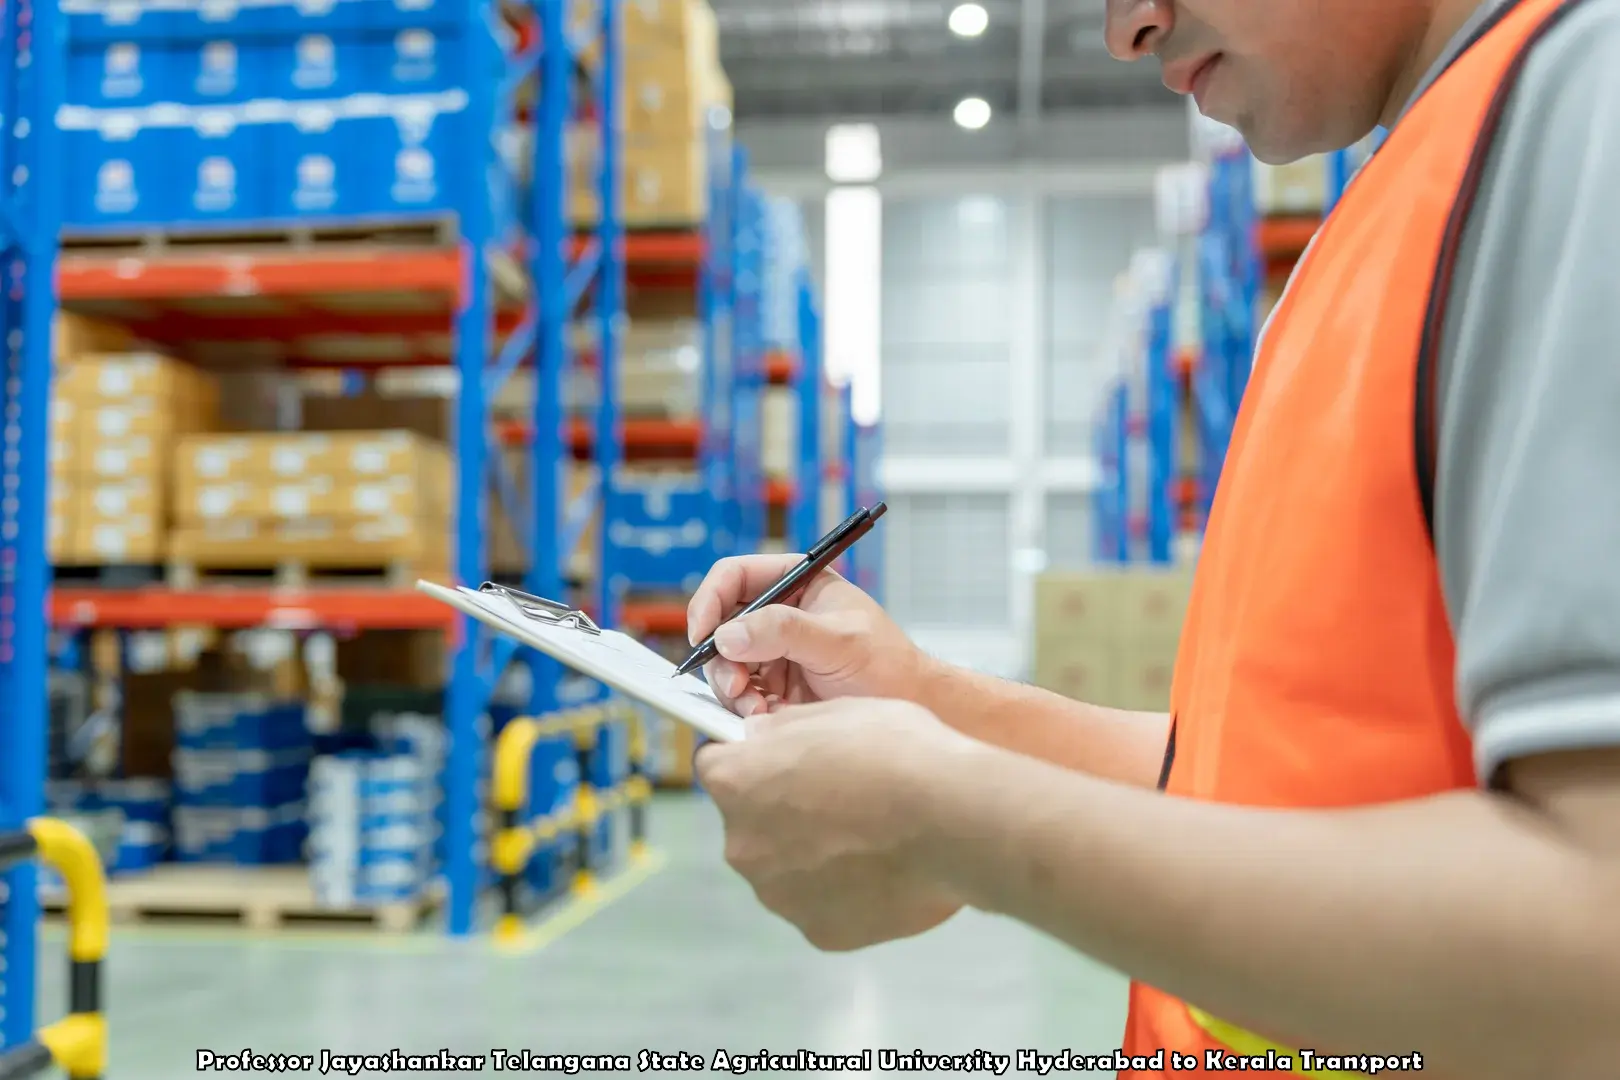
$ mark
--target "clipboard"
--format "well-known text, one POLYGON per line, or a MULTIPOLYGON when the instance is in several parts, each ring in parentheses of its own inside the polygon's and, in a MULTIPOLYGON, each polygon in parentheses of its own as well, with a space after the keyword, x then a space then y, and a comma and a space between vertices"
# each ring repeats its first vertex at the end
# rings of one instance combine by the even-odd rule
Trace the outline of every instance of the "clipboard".
POLYGON ((474 589, 463 586, 453 588, 418 580, 417 589, 500 632, 551 657, 566 666, 687 725, 714 741, 735 742, 744 739, 744 720, 720 703, 706 683, 695 675, 673 677, 677 666, 627 634, 597 626, 586 614, 563 604, 491 582, 474 589))

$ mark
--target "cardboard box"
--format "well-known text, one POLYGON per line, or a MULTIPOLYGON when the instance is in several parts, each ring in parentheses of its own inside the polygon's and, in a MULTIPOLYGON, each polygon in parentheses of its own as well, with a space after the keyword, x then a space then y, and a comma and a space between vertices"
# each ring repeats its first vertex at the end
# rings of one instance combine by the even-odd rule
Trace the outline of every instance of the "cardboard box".
POLYGON ((401 517, 424 519, 449 516, 450 507, 430 504, 423 489, 408 476, 392 476, 358 482, 326 475, 318 475, 282 482, 241 480, 183 486, 183 500, 177 508, 177 518, 189 522, 228 520, 234 518, 271 519, 296 519, 314 517, 401 517))
POLYGON ((161 524, 165 519, 164 490, 160 478, 148 476, 137 476, 121 480, 99 481, 84 484, 75 510, 80 522, 118 522, 128 518, 149 518, 161 524))
POLYGON ((376 568, 391 563, 409 563, 426 573, 442 571, 449 563, 449 531, 443 521, 419 521, 391 517, 362 519, 309 518, 285 521, 247 519, 185 524, 173 530, 171 544, 172 558, 211 568, 257 568, 283 560, 302 562, 313 568, 376 568))
POLYGON ((87 354, 118 352, 133 348, 135 337, 127 328, 115 323, 70 312, 58 311, 53 322, 53 355, 58 365, 64 366, 87 354))
MULTIPOLYGON (((687 224, 703 220, 707 212, 707 149, 702 139, 676 133, 655 140, 625 139, 621 148, 621 173, 618 191, 622 216, 627 225, 643 226, 687 224)), ((570 215, 575 225, 590 226, 600 220, 599 200, 594 180, 597 170, 592 160, 575 165, 572 176, 570 215)))
POLYGON ((64 403, 84 438, 118 439, 143 433, 165 441, 179 435, 211 431, 217 427, 218 417, 205 402, 189 399, 170 401, 154 397, 137 397, 114 402, 65 399, 64 403))
POLYGON ((133 399, 153 398, 168 402, 179 400, 191 402, 203 407, 211 403, 217 410, 218 388, 210 388, 209 380, 194 368, 162 353, 124 353, 90 354, 79 357, 63 371, 57 383, 59 396, 80 401, 124 402, 133 399))
POLYGON ((444 634, 438 631, 368 631, 338 642, 336 659, 338 677, 348 685, 401 686, 424 689, 443 688, 448 682, 450 653, 444 634))
POLYGON ((60 563, 69 556, 76 522, 76 504, 77 490, 72 478, 52 478, 49 487, 49 508, 47 538, 48 557, 52 563, 60 563))
POLYGON ((1108 639, 1119 634, 1124 572, 1102 570, 1089 572, 1054 572, 1038 575, 1035 585, 1035 632, 1038 644, 1049 640, 1108 639))
POLYGON ((1175 665, 1175 653, 1171 649, 1131 646, 1122 651, 1114 689, 1115 696, 1114 707, 1151 712, 1168 712, 1175 665))
POLYGON ((1126 569, 1100 569, 1081 572, 1055 572, 1038 576, 1035 588, 1035 630, 1037 642, 1097 639, 1158 645, 1178 639, 1191 591, 1192 573, 1186 570, 1126 569))
POLYGON ((1115 707, 1119 697, 1120 648, 1110 641, 1059 642, 1045 641, 1038 644, 1035 662, 1035 685, 1074 700, 1107 707, 1115 707))
POLYGON ((78 470, 88 482, 93 479, 108 480, 130 479, 144 477, 158 482, 166 475, 170 444, 166 440, 141 433, 121 438, 105 439, 81 432, 77 455, 78 470))
POLYGON ((1192 573, 1185 570, 1144 570, 1129 571, 1124 577, 1119 614, 1121 637, 1144 647, 1167 648, 1173 655, 1173 644, 1179 640, 1192 588, 1192 573))
MULTIPOLYGON (((530 568, 532 555, 530 549, 522 543, 511 513, 498 497, 492 494, 490 501, 488 544, 488 558, 492 570, 505 574, 524 573, 530 568)), ((566 574, 583 577, 594 572, 601 520, 601 508, 598 502, 588 518, 575 546, 566 556, 564 567, 566 574)), ((568 510, 586 489, 594 484, 597 471, 593 465, 571 463, 567 468, 562 500, 562 513, 566 517, 568 510)), ((526 452, 516 449, 506 451, 507 466, 515 484, 523 491, 528 481, 528 465, 526 452)))
POLYGON ((198 507, 201 488, 223 482, 246 481, 268 486, 328 478, 338 488, 364 487, 368 503, 378 499, 374 485, 401 477, 417 487, 422 504, 441 514, 453 505, 454 477, 448 448, 406 431, 316 434, 272 434, 194 437, 183 440, 178 451, 175 476, 181 506, 198 507))
POLYGON ((1321 154, 1283 165, 1269 165, 1256 161, 1254 165, 1254 188, 1256 208, 1261 215, 1299 215, 1321 213, 1326 201, 1327 179, 1327 158, 1321 154))
POLYGON ((796 472, 799 429, 798 398, 797 393, 786 387, 772 386, 764 392, 761 408, 761 467, 766 476, 776 478, 792 478, 796 472))
POLYGON ((81 518, 76 524, 70 552, 73 561, 85 565, 148 564, 161 562, 165 554, 165 532, 159 519, 153 514, 130 515, 116 520, 97 518, 91 519, 81 518))

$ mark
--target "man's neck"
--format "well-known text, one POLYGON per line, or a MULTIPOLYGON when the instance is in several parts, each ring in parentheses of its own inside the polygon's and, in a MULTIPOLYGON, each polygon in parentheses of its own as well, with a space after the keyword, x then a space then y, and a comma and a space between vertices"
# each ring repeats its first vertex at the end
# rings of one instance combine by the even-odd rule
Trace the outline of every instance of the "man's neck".
POLYGON ((1380 124, 1387 128, 1393 126, 1428 71, 1439 58, 1448 44, 1486 0, 1432 0, 1429 15, 1409 50, 1380 117, 1380 124))

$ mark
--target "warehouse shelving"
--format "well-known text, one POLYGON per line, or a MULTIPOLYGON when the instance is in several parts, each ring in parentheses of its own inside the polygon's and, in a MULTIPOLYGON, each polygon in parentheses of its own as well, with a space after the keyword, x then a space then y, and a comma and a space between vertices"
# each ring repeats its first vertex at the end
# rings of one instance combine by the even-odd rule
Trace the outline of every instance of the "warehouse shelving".
MULTIPOLYGON (((453 364, 459 376, 454 450, 458 471, 454 573, 459 580, 475 583, 487 577, 481 522, 486 521, 487 474, 499 467, 491 446, 523 441, 534 449, 533 486, 512 510, 534 555, 528 586, 549 596, 562 594, 557 522, 564 520, 552 467, 570 453, 585 452, 601 463, 608 492, 619 456, 661 442, 691 443, 692 432, 618 422, 612 379, 626 268, 655 275, 694 275, 703 249, 694 233, 624 237, 615 215, 606 214, 591 236, 575 236, 566 224, 563 128, 573 114, 574 43, 554 49, 520 45, 509 58, 512 86, 526 69, 537 71, 539 86, 529 204, 518 214, 530 234, 527 242, 511 246, 483 189, 465 188, 453 209, 458 231, 453 245, 420 250, 246 253, 180 250, 152 255, 67 255, 57 277, 63 304, 119 312, 143 337, 181 345, 195 334, 217 341, 313 333, 441 335, 453 327, 453 355, 436 357, 425 349, 417 360, 453 364), (601 331, 592 361, 603 376, 594 417, 564 419, 557 410, 567 359, 567 330, 580 303, 589 302, 601 331), (525 425, 492 426, 488 406, 503 377, 538 356, 536 413, 525 425), (249 297, 278 303, 269 317, 175 316, 198 298, 249 297), (353 300, 385 294, 396 302, 367 317, 353 300), (411 298, 409 317, 391 313, 401 295, 411 298)), ((444 710, 452 746, 446 778, 449 928, 454 935, 470 931, 478 880, 473 833, 480 752, 479 722, 512 649, 413 593, 350 590, 332 591, 154 590, 61 590, 52 597, 51 614, 61 624, 137 628, 177 625, 446 629, 459 643, 444 710)), ((467 141, 450 156, 472 175, 482 175, 497 161, 491 135, 510 102, 497 100, 499 87, 471 78, 467 141)), ((617 4, 601 5, 602 62, 595 72, 593 116, 614 116, 617 4)), ((526 17, 539 25, 531 40, 569 43, 564 0, 534 0, 526 17)), ((615 207, 616 140, 605 138, 600 183, 601 206, 615 207)), ((535 710, 553 705, 554 679, 533 679, 535 710)), ((599 590, 594 607, 606 623, 615 616, 599 590)), ((321 363, 294 347, 287 358, 296 363, 321 363)), ((488 19, 495 9, 479 4, 468 14, 488 19)))
MULTIPOLYGON (((1366 151, 1342 151, 1326 156, 1325 210, 1311 214, 1267 216, 1257 215, 1252 158, 1242 145, 1216 147, 1207 159, 1206 213, 1202 230, 1174 263, 1173 279, 1190 276, 1197 291, 1197 341, 1177 341, 1173 299, 1151 303, 1141 317, 1144 345, 1136 378, 1144 390, 1139 411, 1125 382, 1110 389, 1100 410, 1095 449, 1103 479, 1093 497, 1094 548, 1098 561, 1169 563, 1177 531, 1201 528, 1208 517, 1248 378, 1260 329, 1262 288, 1287 277, 1346 188, 1366 151), (1182 409, 1191 409, 1190 433, 1196 438, 1194 475, 1182 475, 1182 409), (1132 459, 1139 455, 1145 462, 1140 481, 1133 481, 1132 459)), ((1167 295, 1177 296, 1180 282, 1173 280, 1167 295)))
MULTIPOLYGON (((64 80, 63 21, 56 4, 24 1, 6 5, 0 30, 0 71, 4 71, 3 122, 7 169, 0 179, 0 234, 8 287, 0 303, 6 358, 3 498, 0 502, 0 702, 0 829, 15 830, 42 811, 47 716, 45 606, 50 572, 46 557, 48 409, 54 301, 51 286, 61 194, 51 169, 58 155, 54 116, 64 80)), ((26 860, 5 872, 0 901, 0 1049, 14 1047, 32 1037, 35 1024, 35 987, 38 908, 35 867, 26 860)))
MULTIPOLYGON (((502 230, 492 203, 468 189, 454 207, 456 236, 440 246, 379 251, 332 248, 243 250, 184 243, 165 250, 70 251, 57 260, 54 277, 63 306, 122 320, 143 339, 180 348, 191 342, 274 344, 288 368, 453 367, 459 388, 454 443, 458 472, 454 576, 469 583, 484 580, 486 474, 524 531, 534 557, 526 587, 549 596, 567 592, 560 552, 589 505, 562 506, 554 466, 570 457, 598 462, 602 484, 585 499, 604 508, 611 505, 619 462, 636 459, 697 462, 708 480, 719 556, 763 540, 767 507, 786 511, 792 539, 806 544, 822 504, 820 478, 827 474, 819 425, 822 384, 815 296, 807 281, 801 283, 799 341, 767 344, 759 337, 751 263, 763 241, 745 155, 716 130, 710 220, 699 228, 627 233, 611 213, 587 236, 567 226, 563 134, 578 69, 565 49, 537 49, 534 41, 566 41, 566 0, 532 0, 505 10, 528 12, 539 28, 516 46, 508 64, 538 71, 532 187, 519 215, 527 235, 502 230), (624 417, 614 397, 617 335, 630 287, 697 289, 706 346, 707 404, 698 420, 624 417), (756 419, 765 386, 789 386, 799 393, 801 430, 794 478, 765 477, 760 469, 758 435, 731 422, 739 414, 756 419), (524 420, 492 421, 489 407, 504 374, 537 361, 536 411, 524 420), (593 415, 565 417, 560 410, 562 376, 571 364, 596 368, 601 386, 593 415), (532 490, 516 494, 495 450, 511 445, 531 448, 532 490), (334 356, 320 341, 332 337, 395 340, 383 359, 334 356), (572 357, 566 331, 580 300, 592 305, 598 345, 572 357), (743 319, 735 319, 741 278, 743 319)), ((47 593, 43 550, 44 484, 20 487, 18 551, 17 611, 42 610, 57 627, 143 630, 190 624, 235 628, 443 630, 459 647, 444 709, 452 747, 446 779, 450 933, 470 932, 479 877, 473 824, 484 740, 480 723, 506 662, 522 658, 536 669, 530 708, 541 713, 558 704, 555 672, 416 593, 374 589, 60 588, 47 593), (22 603, 33 587, 39 604, 22 603)), ((685 604, 612 590, 614 555, 604 529, 588 608, 604 623, 652 634, 685 636, 685 604)), ((469 86, 467 139, 445 156, 475 175, 498 159, 487 136, 509 106, 500 92, 512 80, 469 86)), ((25 774, 5 787, 2 809, 40 805, 40 775, 23 767, 44 726, 14 711, 3 729, 6 762, 25 774)), ((614 116, 616 4, 601 5, 604 60, 594 73, 592 116, 614 116)), ((42 403, 24 416, 45 416, 49 335, 32 332, 22 390, 42 403)), ((19 619, 13 671, 44 674, 45 623, 19 619)), ((614 207, 614 139, 603 147, 600 206, 614 207)), ((26 432, 22 461, 43 472, 43 430, 26 432)), ((31 266, 50 265, 55 229, 44 229, 31 266)), ((30 327, 49 321, 51 297, 33 293, 30 327)), ((19 927, 33 926, 28 904, 13 903, 6 914, 19 927)), ((875 447, 875 430, 859 443, 875 447)))

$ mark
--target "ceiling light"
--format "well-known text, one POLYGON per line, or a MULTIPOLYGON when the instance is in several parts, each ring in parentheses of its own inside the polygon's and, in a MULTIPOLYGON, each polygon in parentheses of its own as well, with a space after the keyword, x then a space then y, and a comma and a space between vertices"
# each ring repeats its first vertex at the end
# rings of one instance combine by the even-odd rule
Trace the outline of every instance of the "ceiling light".
POLYGON ((840 124, 828 128, 825 141, 825 173, 833 183, 874 183, 882 173, 881 142, 877 126, 870 124, 840 124))
POLYGON ((986 126, 991 119, 992 111, 991 107, 983 98, 969 97, 958 103, 954 111, 954 120, 961 127, 968 130, 979 130, 986 126))
POLYGON ((988 14, 985 8, 976 3, 963 3, 954 8, 950 14, 948 24, 951 31, 960 37, 973 38, 983 34, 988 24, 988 14))

